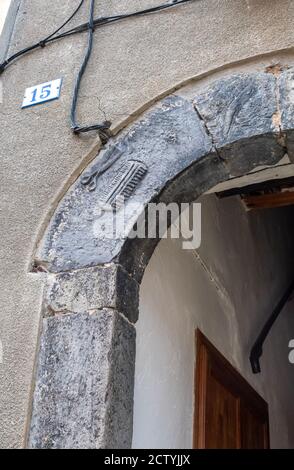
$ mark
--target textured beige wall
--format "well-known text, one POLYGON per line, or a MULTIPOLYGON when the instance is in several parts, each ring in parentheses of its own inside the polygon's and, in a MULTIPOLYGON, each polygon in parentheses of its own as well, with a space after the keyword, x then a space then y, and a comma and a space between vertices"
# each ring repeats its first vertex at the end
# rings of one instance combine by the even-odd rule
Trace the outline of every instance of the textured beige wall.
MULTIPOLYGON (((89 152, 98 141, 95 135, 77 137, 72 135, 68 125, 70 102, 75 75, 83 56, 87 40, 85 34, 54 44, 26 56, 10 67, 1 78, 4 93, 0 111, 1 126, 0 131, 0 189, 1 236, 0 255, 0 336, 3 343, 4 360, 0 367, 0 447, 23 447, 29 403, 31 382, 42 298, 42 276, 29 273, 33 250, 41 227, 60 192, 65 186, 70 176, 78 167, 86 164, 89 152), (61 99, 52 103, 25 110, 20 109, 25 88, 58 77, 64 78, 61 99)), ((234 69, 232 63, 249 60, 247 67, 261 68, 278 59, 294 64, 292 49, 294 41, 293 17, 294 3, 290 0, 199 0, 164 13, 125 21, 96 31, 93 55, 82 87, 79 105, 79 118, 82 123, 94 123, 106 117, 119 125, 139 108, 162 93, 191 77, 199 77, 225 67, 227 73, 234 69)), ((49 2, 45 0, 21 0, 10 49, 11 53, 47 35, 70 14, 78 1, 49 2)), ((158 4, 161 0, 97 0, 97 15, 111 13, 158 4)), ((89 14, 84 8, 72 24, 86 20, 89 14)))
POLYGON ((249 364, 249 354, 257 335, 293 277, 294 235, 293 208, 247 212, 238 197, 234 197, 219 201, 213 194, 202 199, 202 243, 196 257, 194 251, 182 250, 182 240, 168 239, 160 242, 147 268, 140 291, 140 314, 137 326, 137 349, 135 383, 133 448, 191 448, 193 423, 194 402, 195 329, 199 328, 269 403, 271 448, 294 448, 294 404, 293 399, 294 377, 294 367, 288 360, 289 342, 294 336, 293 301, 287 305, 267 338, 261 360, 262 374, 253 375, 249 364))

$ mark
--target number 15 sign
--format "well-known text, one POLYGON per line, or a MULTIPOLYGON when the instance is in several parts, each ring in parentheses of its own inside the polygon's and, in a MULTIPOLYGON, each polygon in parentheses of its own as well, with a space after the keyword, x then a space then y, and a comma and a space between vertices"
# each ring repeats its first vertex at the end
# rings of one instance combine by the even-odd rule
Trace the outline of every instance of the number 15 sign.
POLYGON ((32 87, 26 89, 24 99, 22 104, 22 108, 26 108, 46 102, 54 100, 59 98, 60 96, 62 80, 58 79, 32 87))

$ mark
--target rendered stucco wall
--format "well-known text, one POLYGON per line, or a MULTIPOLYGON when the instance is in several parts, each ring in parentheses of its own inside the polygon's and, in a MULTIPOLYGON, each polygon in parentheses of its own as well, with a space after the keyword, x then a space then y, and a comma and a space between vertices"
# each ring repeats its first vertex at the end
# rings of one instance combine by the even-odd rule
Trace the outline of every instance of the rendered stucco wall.
POLYGON ((140 294, 140 314, 137 326, 137 347, 135 385, 134 427, 133 448, 190 448, 192 443, 192 433, 194 402, 195 328, 199 328, 230 361, 266 400, 269 404, 272 447, 290 448, 294 446, 293 405, 294 367, 288 361, 289 341, 294 335, 293 302, 289 303, 268 337, 261 362, 262 374, 253 376, 249 362, 249 353, 257 334, 293 276, 293 208, 246 213, 238 199, 234 198, 220 201, 214 195, 203 198, 203 222, 202 245, 199 251, 203 264, 192 251, 182 250, 181 240, 161 240, 145 273, 140 294))
MULTIPOLYGON (((1 216, 0 235, 0 336, 3 346, 3 362, 0 366, 0 447, 23 447, 30 407, 32 378, 41 310, 43 281, 42 275, 30 273, 35 246, 59 197, 96 153, 98 146, 96 134, 78 138, 72 135, 68 125, 70 102, 75 76, 83 56, 87 40, 86 34, 55 43, 15 62, 1 77, 3 88, 3 102, 0 106, 0 159, 1 216), (64 78, 61 100, 27 110, 20 109, 25 88, 59 77, 64 78)), ((134 20, 129 20, 96 31, 93 55, 82 87, 79 105, 79 120, 83 123, 96 122, 105 118, 112 120, 117 128, 136 117, 136 110, 160 94, 191 77, 212 76, 214 70, 226 67, 225 73, 244 67, 262 70, 274 62, 294 63, 292 51, 294 36, 292 21, 294 4, 291 0, 196 0, 190 4, 164 13, 134 20), (249 61, 240 67, 234 62, 249 61)), ((49 34, 71 14, 75 6, 73 1, 53 2, 46 0, 21 0, 9 50, 11 54, 49 34)), ((161 0, 110 0, 98 0, 97 5, 97 16, 120 12, 158 4, 161 0)), ((73 25, 87 20, 88 12, 85 7, 74 20, 73 25)))

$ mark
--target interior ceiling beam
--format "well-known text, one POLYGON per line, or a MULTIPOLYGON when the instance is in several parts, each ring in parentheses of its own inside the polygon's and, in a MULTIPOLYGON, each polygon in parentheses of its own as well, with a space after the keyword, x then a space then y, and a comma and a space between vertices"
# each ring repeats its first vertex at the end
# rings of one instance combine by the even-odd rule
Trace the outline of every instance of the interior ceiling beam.
POLYGON ((249 195, 242 198, 248 209, 263 209, 272 208, 283 207, 291 205, 294 205, 294 191, 282 191, 284 192, 262 194, 258 195, 249 195))

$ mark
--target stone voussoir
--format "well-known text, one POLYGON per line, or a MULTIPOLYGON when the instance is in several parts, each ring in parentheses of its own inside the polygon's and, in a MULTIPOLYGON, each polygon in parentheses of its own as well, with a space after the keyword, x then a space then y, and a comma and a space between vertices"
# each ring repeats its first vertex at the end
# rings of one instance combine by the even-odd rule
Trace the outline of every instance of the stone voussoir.
POLYGON ((237 74, 217 81, 194 98, 194 107, 203 120, 206 128, 212 139, 216 150, 229 167, 231 176, 238 176, 250 171, 257 165, 276 164, 282 159, 285 153, 285 149, 280 140, 279 111, 278 95, 277 91, 278 87, 277 79, 272 73, 237 74))

